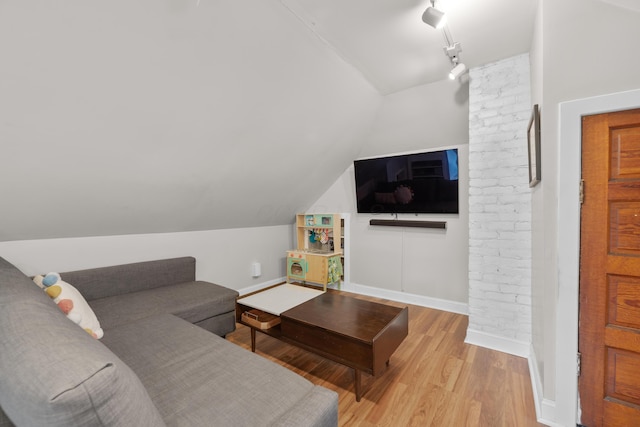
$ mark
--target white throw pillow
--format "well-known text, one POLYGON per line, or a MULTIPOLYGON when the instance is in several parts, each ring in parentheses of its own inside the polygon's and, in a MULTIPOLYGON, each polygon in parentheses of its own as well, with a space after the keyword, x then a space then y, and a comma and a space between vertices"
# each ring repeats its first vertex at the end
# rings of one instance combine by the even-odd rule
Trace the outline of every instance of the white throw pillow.
POLYGON ((104 333, 95 314, 84 298, 78 290, 70 284, 62 280, 58 273, 49 273, 44 277, 40 275, 34 277, 34 282, 44 290, 54 301, 70 320, 77 324, 95 338, 99 339, 103 337, 104 333))

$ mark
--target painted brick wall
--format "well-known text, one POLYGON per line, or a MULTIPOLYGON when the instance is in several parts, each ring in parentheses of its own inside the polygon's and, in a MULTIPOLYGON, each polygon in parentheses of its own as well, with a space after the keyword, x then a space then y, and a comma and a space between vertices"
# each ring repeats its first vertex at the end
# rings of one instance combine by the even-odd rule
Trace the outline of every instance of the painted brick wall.
POLYGON ((470 70, 469 127, 469 330, 505 339, 526 343, 531 342, 531 195, 528 183, 527 127, 531 112, 529 56, 525 54, 470 70))

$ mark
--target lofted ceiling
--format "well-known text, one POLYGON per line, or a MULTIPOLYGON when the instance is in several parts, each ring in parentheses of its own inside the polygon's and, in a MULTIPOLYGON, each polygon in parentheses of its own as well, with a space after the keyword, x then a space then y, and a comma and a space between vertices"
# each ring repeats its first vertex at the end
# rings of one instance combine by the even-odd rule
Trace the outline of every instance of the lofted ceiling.
MULTIPOLYGON (((280 0, 286 6, 314 32, 323 39, 347 62, 354 66, 384 95, 412 87, 445 79, 452 66, 443 49, 446 43, 442 31, 434 29, 423 22, 421 17, 426 8, 432 4, 429 0, 280 0)), ((449 32, 462 47, 460 58, 468 69, 530 51, 534 22, 538 0, 436 0, 436 7, 446 13, 449 32)))
MULTIPOLYGON (((1 0, 0 5, 0 139, 0 192, 3 206, 0 219, 0 241, 205 230, 290 224, 295 213, 308 208, 346 169, 368 144, 369 134, 387 94, 445 79, 450 67, 441 33, 420 21, 428 0, 153 0, 90 2, 83 0, 1 0)), ((444 0, 437 5, 448 12, 451 36, 462 45, 461 61, 472 67, 529 51, 537 0, 444 0)))

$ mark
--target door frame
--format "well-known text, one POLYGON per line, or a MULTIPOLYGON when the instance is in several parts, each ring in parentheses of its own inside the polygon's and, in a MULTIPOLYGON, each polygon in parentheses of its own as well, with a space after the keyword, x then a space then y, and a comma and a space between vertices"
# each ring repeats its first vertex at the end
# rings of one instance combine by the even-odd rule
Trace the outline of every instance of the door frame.
POLYGON ((559 104, 559 122, 557 167, 558 173, 557 239, 558 281, 557 290, 555 329, 555 414, 552 418, 560 425, 575 425, 578 420, 578 379, 576 375, 578 346, 580 225, 579 185, 581 177, 581 124, 581 116, 640 108, 640 90, 633 90, 577 100, 559 104))

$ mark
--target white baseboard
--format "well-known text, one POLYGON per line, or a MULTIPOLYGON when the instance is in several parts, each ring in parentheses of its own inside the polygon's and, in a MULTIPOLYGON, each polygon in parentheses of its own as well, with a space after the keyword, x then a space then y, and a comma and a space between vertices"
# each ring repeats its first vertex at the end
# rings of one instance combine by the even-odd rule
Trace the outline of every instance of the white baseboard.
POLYGON ((476 345, 521 357, 526 358, 528 363, 536 414, 537 421, 548 426, 555 427, 563 427, 552 420, 556 420, 556 406, 554 401, 543 397, 542 381, 533 347, 530 343, 520 341, 506 338, 479 331, 468 329, 465 343, 476 345))
POLYGON ((242 296, 250 293, 259 291, 268 287, 282 283, 286 281, 286 277, 282 277, 275 279, 240 289, 238 291, 241 297, 242 296))
POLYGON ((556 418, 555 401, 549 399, 545 399, 543 395, 542 379, 538 367, 536 355, 532 345, 530 348, 530 355, 528 359, 528 363, 531 380, 534 401, 537 419, 538 422, 553 427, 562 427, 561 425, 554 422, 556 418))
MULTIPOLYGON (((388 290, 362 285, 350 283, 352 284, 341 284, 340 289, 347 292, 351 292, 369 296, 401 302, 466 315, 468 315, 468 304, 457 302, 401 292, 388 290)), ((266 288, 286 281, 286 276, 243 288, 238 290, 240 296, 261 290, 266 288)))
POLYGON ((352 283, 343 285, 342 290, 356 293, 395 301, 410 304, 461 314, 468 315, 468 305, 464 303, 412 294, 373 287, 352 283))
POLYGON ((528 364, 529 370, 532 387, 533 394, 536 413, 538 419, 540 419, 542 410, 541 405, 543 398, 543 391, 542 382, 539 370, 536 357, 535 352, 531 344, 529 353, 528 364))
POLYGON ((467 334, 465 339, 465 343, 476 345, 514 355, 529 359, 530 349, 530 345, 529 343, 494 335, 479 331, 470 329, 467 329, 467 334))
POLYGON ((542 424, 552 427, 564 427, 564 425, 550 420, 556 419, 556 406, 554 401, 547 399, 543 399, 541 403, 541 413, 538 417, 537 421, 542 424))

